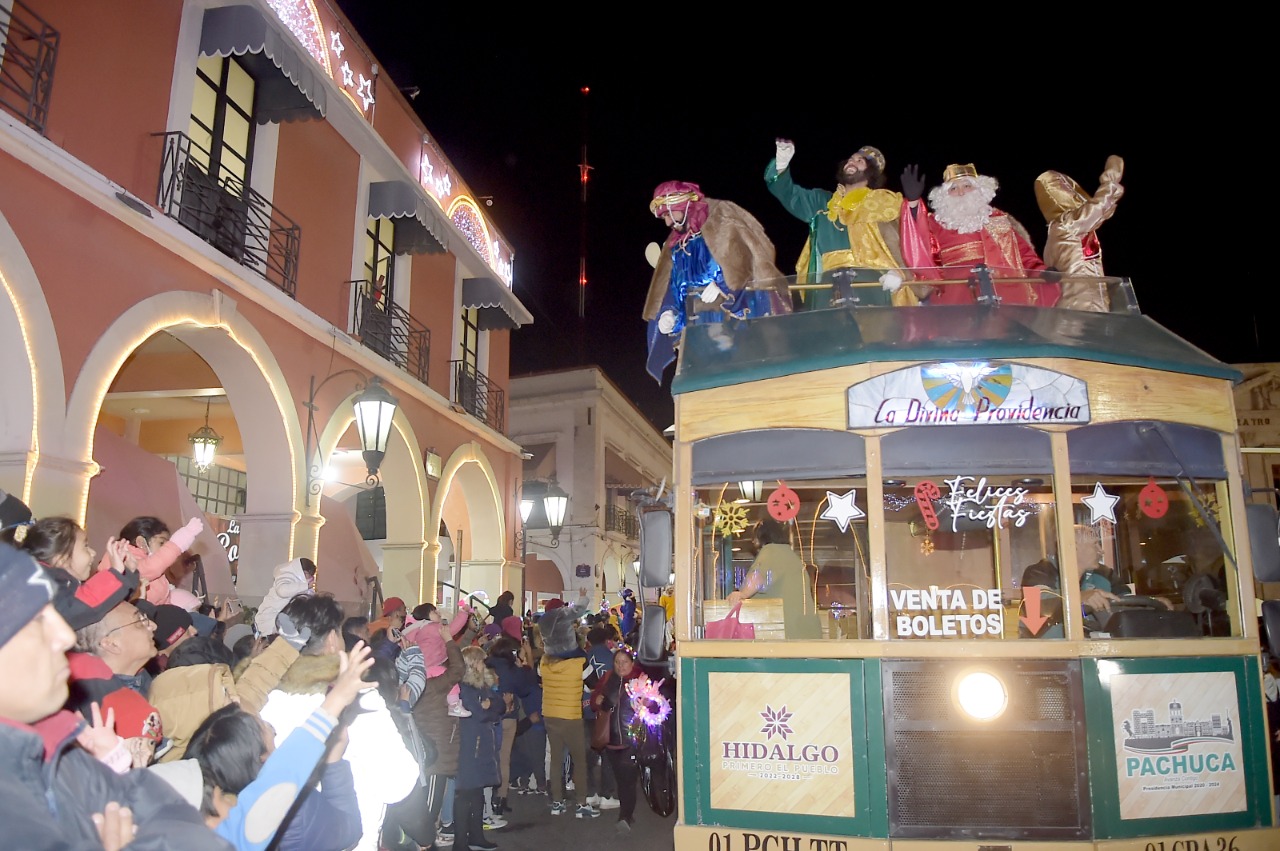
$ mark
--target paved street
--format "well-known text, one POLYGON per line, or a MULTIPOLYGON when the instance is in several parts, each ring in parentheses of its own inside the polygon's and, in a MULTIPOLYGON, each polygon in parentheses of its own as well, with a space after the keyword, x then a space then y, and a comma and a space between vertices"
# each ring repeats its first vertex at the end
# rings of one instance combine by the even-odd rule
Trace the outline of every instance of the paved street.
POLYGON ((664 819, 654 813, 642 796, 638 802, 632 832, 627 837, 616 834, 617 810, 604 810, 598 819, 576 819, 571 812, 554 818, 549 812, 548 798, 541 796, 513 796, 508 800, 513 810, 504 816, 508 821, 508 826, 499 830, 486 832, 486 836, 504 851, 558 851, 562 849, 603 848, 616 842, 617 848, 635 851, 671 851, 674 847, 672 831, 675 823, 675 813, 664 819))

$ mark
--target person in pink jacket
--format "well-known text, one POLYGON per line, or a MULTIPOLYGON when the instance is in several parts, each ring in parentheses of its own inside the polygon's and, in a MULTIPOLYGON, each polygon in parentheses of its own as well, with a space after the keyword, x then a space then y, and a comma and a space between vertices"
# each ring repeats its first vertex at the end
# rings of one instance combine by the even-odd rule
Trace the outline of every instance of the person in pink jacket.
MULTIPOLYGON (((197 535, 203 530, 203 521, 194 517, 177 531, 171 533, 167 525, 156 517, 142 516, 133 519, 121 530, 120 538, 129 543, 129 551, 134 558, 145 589, 144 598, 155 605, 174 604, 187 608, 194 598, 183 589, 174 589, 165 573, 193 544, 197 535)), ((98 569, 106 569, 109 565, 105 557, 98 569)))

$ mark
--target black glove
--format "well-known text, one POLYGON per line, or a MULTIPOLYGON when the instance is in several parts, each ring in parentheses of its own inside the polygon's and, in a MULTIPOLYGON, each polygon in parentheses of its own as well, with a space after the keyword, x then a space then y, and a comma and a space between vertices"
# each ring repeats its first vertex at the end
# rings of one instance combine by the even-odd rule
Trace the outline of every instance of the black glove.
POLYGON ((1048 267, 1040 272, 1041 279, 1046 282, 1052 284, 1060 282, 1063 276, 1062 272, 1055 267, 1048 267))
POLYGON ((907 166, 902 173, 901 180, 903 197, 909 201, 917 201, 922 197, 924 188, 924 180, 920 175, 918 166, 913 164, 907 166))

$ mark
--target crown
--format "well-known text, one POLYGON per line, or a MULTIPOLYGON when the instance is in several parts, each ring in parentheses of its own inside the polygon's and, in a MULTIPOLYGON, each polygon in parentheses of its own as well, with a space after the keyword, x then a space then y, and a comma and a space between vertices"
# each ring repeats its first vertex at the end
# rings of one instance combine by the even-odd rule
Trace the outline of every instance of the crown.
POLYGON ((975 166, 971 163, 966 164, 952 164, 947 167, 943 174, 943 182, 946 183, 961 177, 977 177, 978 173, 975 166))

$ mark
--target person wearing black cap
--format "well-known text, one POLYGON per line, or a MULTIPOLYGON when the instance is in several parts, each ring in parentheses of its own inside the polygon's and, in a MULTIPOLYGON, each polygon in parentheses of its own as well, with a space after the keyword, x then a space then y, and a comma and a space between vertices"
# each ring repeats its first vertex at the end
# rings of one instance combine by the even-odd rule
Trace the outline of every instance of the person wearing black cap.
POLYGON ((97 848, 145 851, 179 848, 195 851, 220 851, 233 848, 206 828, 200 815, 162 780, 145 771, 117 775, 74 742, 84 725, 83 719, 61 708, 67 697, 67 651, 73 646, 75 635, 53 605, 56 585, 31 556, 0 542, 0 822, 3 826, 5 847, 31 849, 97 848))

